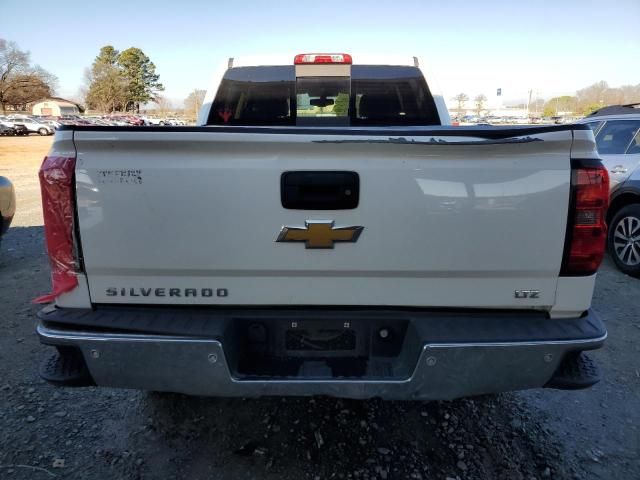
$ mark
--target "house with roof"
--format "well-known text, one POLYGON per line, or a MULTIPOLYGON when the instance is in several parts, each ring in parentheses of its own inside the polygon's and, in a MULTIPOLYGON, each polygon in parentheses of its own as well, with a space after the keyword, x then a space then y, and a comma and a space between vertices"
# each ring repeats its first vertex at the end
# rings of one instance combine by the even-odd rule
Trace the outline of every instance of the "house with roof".
POLYGON ((80 111, 79 105, 69 100, 58 97, 49 97, 33 103, 32 108, 32 114, 38 116, 49 116, 58 117, 68 115, 78 115, 80 111))

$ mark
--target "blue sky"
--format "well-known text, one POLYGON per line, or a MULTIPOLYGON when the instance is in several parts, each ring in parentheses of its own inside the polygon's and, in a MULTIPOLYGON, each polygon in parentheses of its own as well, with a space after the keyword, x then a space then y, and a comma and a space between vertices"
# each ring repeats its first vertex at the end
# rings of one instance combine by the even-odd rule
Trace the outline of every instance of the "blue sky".
POLYGON ((576 1, 572 0, 524 1, 485 0, 481 1, 333 1, 250 1, 235 2, 174 0, 136 1, 15 1, 1 0, 0 37, 17 42, 21 48, 29 50, 33 61, 58 76, 61 96, 76 96, 83 81, 83 70, 92 63, 101 46, 110 44, 121 50, 133 46, 141 48, 154 62, 166 88, 165 95, 178 106, 193 88, 206 88, 216 66, 230 56, 265 53, 330 51, 347 52, 377 52, 421 56, 427 73, 434 72, 447 99, 461 91, 471 96, 484 93, 491 98, 498 86, 502 88, 505 99, 524 99, 531 88, 541 97, 572 93, 577 89, 604 79, 612 86, 640 82, 640 0, 576 1))

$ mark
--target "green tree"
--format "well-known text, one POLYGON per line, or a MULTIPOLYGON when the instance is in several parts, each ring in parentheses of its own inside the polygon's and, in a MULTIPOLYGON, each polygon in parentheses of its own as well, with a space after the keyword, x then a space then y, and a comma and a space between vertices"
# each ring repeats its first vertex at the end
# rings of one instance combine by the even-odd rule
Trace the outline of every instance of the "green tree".
POLYGON ((599 103, 593 103, 589 104, 582 104, 580 113, 585 116, 603 107, 603 104, 599 103))
POLYGON ((133 47, 120 53, 116 59, 121 68, 123 76, 127 83, 127 95, 124 109, 139 112, 140 108, 140 104, 155 100, 158 92, 163 91, 164 87, 159 81, 159 76, 156 72, 154 63, 147 57, 141 49, 133 47))
POLYGON ((120 52, 111 45, 108 45, 101 48, 98 56, 96 57, 95 62, 105 65, 117 67, 118 65, 118 59, 120 52))
POLYGON ((577 107, 578 101, 577 97, 565 95, 565 96, 554 97, 545 102, 543 109, 543 115, 547 117, 559 115, 559 112, 569 112, 574 113, 577 107))
POLYGON ((127 83, 122 70, 118 63, 119 53, 113 46, 106 46, 101 48, 100 52, 94 61, 91 68, 86 74, 88 86, 86 98, 86 102, 89 108, 96 109, 106 112, 111 112, 122 109, 128 99, 127 83))
POLYGON ((339 93, 337 97, 334 102, 333 109, 333 113, 337 116, 345 116, 348 114, 349 102, 349 95, 345 93, 339 93))

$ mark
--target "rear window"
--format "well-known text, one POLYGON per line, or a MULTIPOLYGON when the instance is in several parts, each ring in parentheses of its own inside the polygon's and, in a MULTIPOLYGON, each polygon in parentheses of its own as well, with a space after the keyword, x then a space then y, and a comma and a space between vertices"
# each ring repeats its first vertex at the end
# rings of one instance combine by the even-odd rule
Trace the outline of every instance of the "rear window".
POLYGON ((352 102, 354 110, 351 120, 353 125, 439 125, 440 121, 434 101, 422 74, 417 67, 363 66, 352 67, 352 102))
POLYGON ((355 65, 350 68, 351 76, 301 76, 296 79, 296 70, 293 66, 238 67, 229 69, 224 76, 209 114, 208 125, 328 126, 342 125, 367 126, 441 125, 433 97, 419 69, 414 67, 367 65, 355 65))
POLYGON ((597 150, 601 154, 624 154, 640 128, 640 121, 632 120, 608 120, 605 124, 599 131, 596 137, 597 150))

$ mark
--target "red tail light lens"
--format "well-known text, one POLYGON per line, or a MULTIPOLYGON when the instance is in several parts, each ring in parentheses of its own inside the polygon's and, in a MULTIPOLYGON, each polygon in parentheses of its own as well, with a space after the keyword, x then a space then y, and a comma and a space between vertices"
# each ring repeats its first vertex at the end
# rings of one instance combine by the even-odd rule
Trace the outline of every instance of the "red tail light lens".
POLYGON ((300 54, 295 56, 294 61, 294 65, 309 64, 352 64, 352 59, 351 55, 347 54, 300 54))
POLYGON ((56 297, 73 289, 78 285, 73 235, 74 221, 74 188, 75 158, 63 157, 45 157, 39 173, 45 228, 46 243, 51 267, 52 287, 52 293, 35 299, 34 303, 48 303, 54 301, 56 297))
POLYGON ((568 276, 590 275, 596 272, 605 254, 607 230, 606 221, 609 193, 609 179, 607 171, 601 164, 592 165, 582 165, 572 170, 572 205, 570 209, 565 250, 561 275, 568 276))

